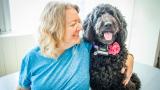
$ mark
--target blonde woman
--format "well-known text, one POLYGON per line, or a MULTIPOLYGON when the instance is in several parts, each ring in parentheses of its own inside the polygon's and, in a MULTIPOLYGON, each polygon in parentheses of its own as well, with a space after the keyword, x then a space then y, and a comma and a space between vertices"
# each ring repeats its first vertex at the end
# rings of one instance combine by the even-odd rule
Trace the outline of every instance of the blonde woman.
MULTIPOLYGON (((72 4, 60 2, 49 2, 44 9, 42 15, 41 19, 42 21, 39 30, 40 31, 39 46, 33 49, 27 54, 25 56, 22 61, 19 79, 19 89, 22 90, 30 90, 28 89, 35 90, 89 90, 90 85, 89 84, 89 54, 91 46, 90 44, 80 39, 80 38, 79 34, 82 29, 81 21, 78 15, 79 10, 77 6, 72 4)), ((132 68, 131 64, 130 67, 132 68)))

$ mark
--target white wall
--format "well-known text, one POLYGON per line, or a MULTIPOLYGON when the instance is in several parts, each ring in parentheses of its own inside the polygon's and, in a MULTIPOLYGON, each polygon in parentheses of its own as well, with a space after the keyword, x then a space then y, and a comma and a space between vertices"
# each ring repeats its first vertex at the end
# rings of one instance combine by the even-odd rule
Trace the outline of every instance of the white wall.
POLYGON ((21 62, 21 60, 25 53, 34 46, 35 46, 36 42, 35 44, 35 39, 33 35, 15 35, 17 36, 11 35, 7 36, 3 35, 3 37, 1 34, 0 39, 0 76, 3 76, 1 75, 12 73, 18 70, 19 70, 21 62))
POLYGON ((158 40, 158 35, 160 31, 160 12, 159 8, 160 4, 160 0, 135 0, 134 4, 134 8, 132 26, 132 33, 130 42, 130 46, 129 47, 130 51, 132 51, 135 57, 135 61, 153 66, 155 58, 156 51, 158 40))

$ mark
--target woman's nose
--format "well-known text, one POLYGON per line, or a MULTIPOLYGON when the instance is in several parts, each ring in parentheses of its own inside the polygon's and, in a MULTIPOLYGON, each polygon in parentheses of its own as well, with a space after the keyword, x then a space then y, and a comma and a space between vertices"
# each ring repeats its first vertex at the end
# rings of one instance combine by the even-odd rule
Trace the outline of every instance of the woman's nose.
POLYGON ((82 24, 80 23, 78 23, 77 27, 77 31, 81 31, 83 28, 82 29, 82 24))

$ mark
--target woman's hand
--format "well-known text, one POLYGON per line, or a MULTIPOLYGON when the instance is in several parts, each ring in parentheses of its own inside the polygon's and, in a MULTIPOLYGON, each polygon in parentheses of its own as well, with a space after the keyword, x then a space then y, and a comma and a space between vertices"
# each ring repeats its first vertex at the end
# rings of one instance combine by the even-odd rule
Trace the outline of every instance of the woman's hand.
POLYGON ((128 83, 132 75, 133 67, 134 62, 134 58, 132 54, 128 54, 127 59, 125 65, 126 63, 126 68, 122 68, 122 71, 120 72, 124 73, 126 78, 124 79, 123 84, 126 86, 128 83))

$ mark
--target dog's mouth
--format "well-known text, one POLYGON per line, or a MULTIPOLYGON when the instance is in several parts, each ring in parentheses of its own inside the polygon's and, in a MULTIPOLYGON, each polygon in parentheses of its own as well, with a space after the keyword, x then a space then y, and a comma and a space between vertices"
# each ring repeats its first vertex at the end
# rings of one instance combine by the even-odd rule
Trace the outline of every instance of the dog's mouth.
POLYGON ((104 39, 108 41, 112 40, 113 34, 110 32, 105 32, 104 34, 103 32, 104 39))
POLYGON ((103 31, 98 39, 99 39, 99 41, 105 44, 110 44, 115 40, 115 36, 113 31, 108 31, 110 30, 106 31, 103 31))

